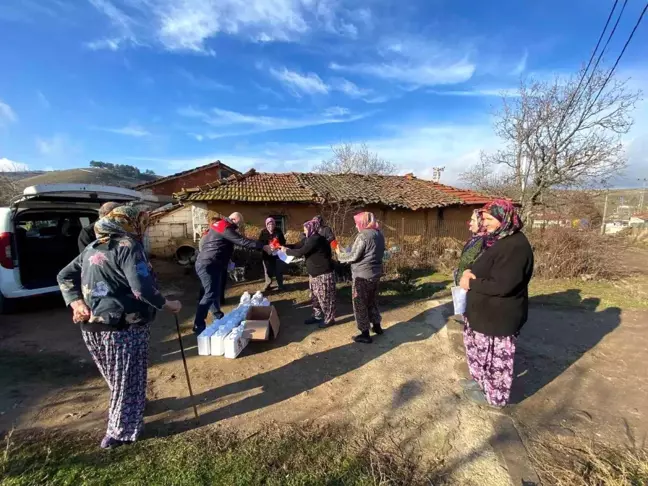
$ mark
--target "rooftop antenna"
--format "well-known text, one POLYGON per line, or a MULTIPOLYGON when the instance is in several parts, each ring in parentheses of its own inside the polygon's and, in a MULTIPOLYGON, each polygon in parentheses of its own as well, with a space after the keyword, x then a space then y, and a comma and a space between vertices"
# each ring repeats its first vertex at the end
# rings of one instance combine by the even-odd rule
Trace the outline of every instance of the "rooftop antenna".
POLYGON ((432 178, 433 182, 439 183, 440 181, 442 172, 445 170, 445 167, 434 167, 432 168, 433 172, 432 178))

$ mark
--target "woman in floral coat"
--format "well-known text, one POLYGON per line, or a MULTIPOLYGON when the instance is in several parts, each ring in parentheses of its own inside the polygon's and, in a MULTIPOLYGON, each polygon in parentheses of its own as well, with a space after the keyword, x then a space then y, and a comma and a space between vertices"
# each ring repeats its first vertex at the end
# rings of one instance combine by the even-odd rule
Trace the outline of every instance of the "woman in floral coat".
POLYGON ((149 324, 154 320, 156 310, 165 309, 176 314, 181 308, 180 301, 167 301, 161 294, 142 245, 142 237, 148 222, 148 213, 133 206, 119 206, 95 223, 96 240, 58 274, 58 282, 65 301, 73 309, 73 320, 81 325, 82 335, 88 349, 111 391, 107 432, 100 447, 108 449, 135 441, 142 431, 146 393, 149 324))

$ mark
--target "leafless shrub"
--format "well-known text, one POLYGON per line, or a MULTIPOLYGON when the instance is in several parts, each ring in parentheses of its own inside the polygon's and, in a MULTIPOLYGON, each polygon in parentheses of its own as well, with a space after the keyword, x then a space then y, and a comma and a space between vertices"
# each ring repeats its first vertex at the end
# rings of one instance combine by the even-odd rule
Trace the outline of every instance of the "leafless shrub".
POLYGON ((555 227, 539 231, 533 231, 528 235, 534 250, 535 260, 534 277, 551 279, 560 278, 582 278, 587 279, 600 278, 607 279, 621 276, 621 271, 617 264, 616 256, 623 247, 622 241, 617 238, 602 236, 596 231, 585 231, 568 228, 555 227))
POLYGON ((350 143, 344 143, 330 147, 333 153, 328 160, 323 161, 314 168, 316 172, 328 174, 347 174, 351 173, 366 174, 390 175, 396 173, 396 166, 391 162, 380 157, 377 153, 371 152, 366 144, 355 145, 350 143))

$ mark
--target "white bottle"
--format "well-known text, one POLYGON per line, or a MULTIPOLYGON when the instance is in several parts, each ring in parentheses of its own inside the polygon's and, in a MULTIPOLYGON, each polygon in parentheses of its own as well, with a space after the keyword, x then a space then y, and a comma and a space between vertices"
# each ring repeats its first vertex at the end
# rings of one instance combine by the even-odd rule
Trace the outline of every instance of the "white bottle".
POLYGON ((251 300, 251 296, 250 296, 249 292, 245 291, 242 295, 240 300, 240 304, 249 304, 251 300))

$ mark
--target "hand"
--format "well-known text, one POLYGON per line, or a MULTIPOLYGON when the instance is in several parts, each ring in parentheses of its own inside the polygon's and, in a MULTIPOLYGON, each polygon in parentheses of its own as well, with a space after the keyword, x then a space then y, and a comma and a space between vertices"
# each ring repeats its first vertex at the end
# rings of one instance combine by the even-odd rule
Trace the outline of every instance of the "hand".
POLYGON ((463 272, 462 277, 459 284, 462 289, 467 291, 470 290, 470 280, 475 279, 476 279, 476 276, 469 270, 467 270, 463 272))
POLYGON ((280 250, 285 253, 286 252, 288 248, 284 246, 282 246, 281 245, 280 250))
POLYGON ((91 312, 89 308, 83 300, 79 299, 71 303, 70 306, 73 312, 73 322, 78 323, 90 321, 89 320, 91 316, 91 312))
POLYGON ((270 255, 272 255, 273 252, 270 246, 268 245, 264 245, 263 247, 263 251, 270 255))
POLYGON ((178 314, 181 310, 182 309, 182 305, 180 301, 178 300, 167 300, 164 305, 164 309, 174 314, 178 314))

